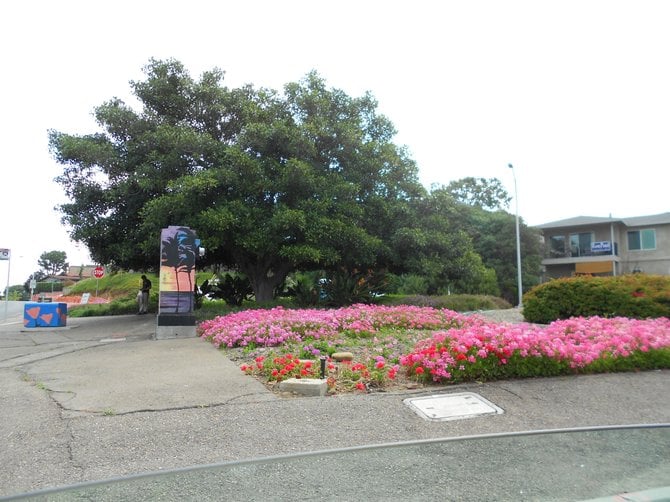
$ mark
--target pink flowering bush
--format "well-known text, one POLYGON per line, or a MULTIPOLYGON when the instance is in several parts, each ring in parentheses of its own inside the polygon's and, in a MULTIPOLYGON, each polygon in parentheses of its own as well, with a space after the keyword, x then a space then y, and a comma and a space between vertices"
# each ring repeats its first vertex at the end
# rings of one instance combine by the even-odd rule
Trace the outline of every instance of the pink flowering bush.
POLYGON ((327 378, 331 391, 367 391, 397 384, 401 378, 426 384, 560 375, 580 373, 670 368, 670 318, 639 320, 624 318, 573 318, 546 325, 492 323, 477 316, 468 316, 444 309, 427 307, 354 305, 350 307, 330 310, 313 309, 295 310, 280 308, 269 310, 247 310, 202 322, 198 327, 199 335, 220 348, 242 350, 253 362, 242 364, 241 370, 269 382, 278 382, 286 378, 321 378, 317 360, 313 363, 305 359, 327 357, 327 378), (331 357, 336 350, 354 352, 354 361, 335 362, 331 357))
POLYGON ((662 368, 670 368, 670 318, 643 320, 591 317, 557 321, 547 326, 496 324, 475 319, 462 327, 434 333, 430 338, 420 341, 412 352, 402 356, 400 362, 410 375, 435 382, 454 382, 500 378, 559 375, 563 374, 662 368))
POLYGON ((216 346, 234 347, 239 346, 277 346, 291 341, 296 342, 333 338, 344 336, 370 336, 385 331, 449 329, 463 322, 464 316, 450 310, 408 306, 387 306, 356 305, 338 309, 286 309, 279 307, 268 310, 247 310, 215 318, 201 323, 198 328, 201 337, 211 341, 216 346))

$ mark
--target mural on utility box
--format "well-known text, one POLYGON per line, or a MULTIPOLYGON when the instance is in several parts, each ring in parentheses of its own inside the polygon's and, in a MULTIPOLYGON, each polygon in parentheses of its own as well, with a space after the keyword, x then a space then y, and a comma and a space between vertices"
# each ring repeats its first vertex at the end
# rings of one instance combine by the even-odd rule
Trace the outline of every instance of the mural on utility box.
POLYGON ((24 310, 24 316, 23 323, 25 328, 40 327, 64 327, 67 323, 67 303, 26 303, 24 310))
POLYGON ((188 227, 178 226, 172 226, 162 229, 161 236, 160 288, 159 297, 159 314, 172 313, 184 314, 193 312, 193 295, 195 284, 195 263, 198 250, 199 242, 194 231, 188 227))

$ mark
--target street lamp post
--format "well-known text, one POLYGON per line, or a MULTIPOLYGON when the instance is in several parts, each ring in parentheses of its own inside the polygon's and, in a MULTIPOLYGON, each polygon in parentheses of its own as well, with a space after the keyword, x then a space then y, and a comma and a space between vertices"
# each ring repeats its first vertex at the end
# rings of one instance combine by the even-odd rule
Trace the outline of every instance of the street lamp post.
POLYGON ((523 307, 522 295, 523 297, 522 276, 521 259, 520 236, 519 218, 518 201, 517 185, 515 173, 513 165, 509 162, 508 166, 512 171, 514 183, 516 214, 516 242, 517 264, 518 301, 518 307, 521 308, 523 307))
POLYGON ((8 317, 9 294, 10 276, 11 253, 9 249, 2 249, 2 259, 7 261, 8 266, 7 275, 7 280, 5 292, 5 309, 4 316, 6 321, 8 317))

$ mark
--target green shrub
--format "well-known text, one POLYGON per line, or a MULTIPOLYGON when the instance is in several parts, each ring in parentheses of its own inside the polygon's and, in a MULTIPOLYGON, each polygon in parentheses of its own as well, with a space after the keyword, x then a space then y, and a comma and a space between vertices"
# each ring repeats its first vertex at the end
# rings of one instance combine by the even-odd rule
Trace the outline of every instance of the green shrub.
POLYGON ((213 299, 223 299, 228 305, 238 307, 242 305, 245 300, 249 300, 253 294, 253 290, 250 281, 245 275, 237 273, 226 273, 221 276, 205 280, 200 286, 198 291, 196 287, 195 299, 196 307, 200 308, 203 297, 207 296, 213 299))
POLYGON ((321 298, 321 289, 319 281, 323 275, 319 272, 303 272, 296 273, 291 278, 290 285, 287 292, 289 296, 293 298, 296 304, 300 307, 312 307, 317 305, 321 298))
POLYGON ((388 295, 382 303, 390 305, 408 305, 446 309, 458 312, 468 312, 480 310, 495 310, 512 308, 512 305, 502 298, 484 295, 453 294, 455 295, 428 296, 430 295, 388 295))
POLYGON ((523 299, 523 315, 527 321, 537 323, 549 323, 556 320, 574 317, 587 317, 591 316, 614 317, 619 316, 639 319, 663 317, 670 317, 670 277, 640 274, 612 277, 580 277, 556 279, 538 286, 526 293, 523 299))
POLYGON ((368 304, 377 303, 386 290, 386 278, 384 272, 371 270, 363 271, 351 270, 344 268, 329 272, 324 281, 319 284, 321 288, 320 293, 321 299, 326 306, 333 307, 339 307, 361 303, 368 304))
POLYGON ((424 295, 428 293, 429 284, 427 278, 423 276, 415 274, 403 274, 391 276, 389 291, 400 294, 407 295, 424 295))

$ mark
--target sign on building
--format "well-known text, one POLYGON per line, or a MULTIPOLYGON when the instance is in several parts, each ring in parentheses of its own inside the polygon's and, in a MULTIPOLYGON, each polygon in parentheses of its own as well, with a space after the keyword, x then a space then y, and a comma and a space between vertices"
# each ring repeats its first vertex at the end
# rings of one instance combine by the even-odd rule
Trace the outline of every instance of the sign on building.
POLYGON ((594 253, 611 253, 612 248, 611 246, 611 242, 609 241, 597 241, 591 243, 591 251, 594 253))

